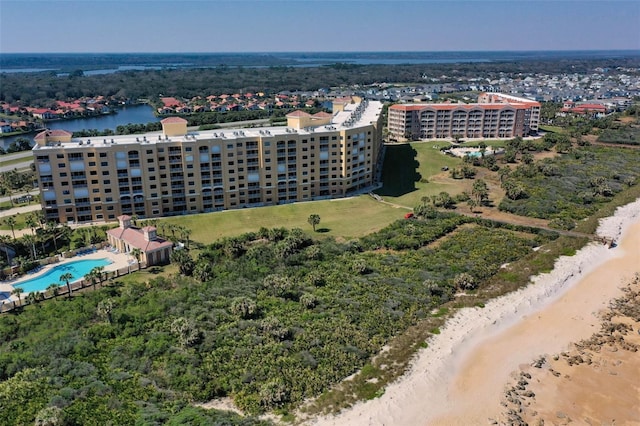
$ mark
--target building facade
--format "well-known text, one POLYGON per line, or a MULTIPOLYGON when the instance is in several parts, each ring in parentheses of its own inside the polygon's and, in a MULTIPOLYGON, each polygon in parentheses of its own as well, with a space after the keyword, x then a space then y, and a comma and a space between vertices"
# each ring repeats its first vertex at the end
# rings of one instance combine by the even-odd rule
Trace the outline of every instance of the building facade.
POLYGON ((525 111, 524 126, 525 136, 537 134, 539 128, 541 108, 541 104, 539 102, 532 100, 501 93, 485 93, 480 94, 478 97, 478 103, 504 103, 512 105, 519 105, 525 107, 525 111))
POLYGON ((149 134, 91 138, 72 138, 70 133, 63 131, 46 131, 36 135, 33 153, 41 194, 42 205, 47 219, 65 223, 73 222, 114 221, 121 215, 135 215, 147 218, 287 203, 343 196, 374 184, 381 147, 380 102, 352 101, 335 105, 334 114, 321 113, 312 115, 300 111, 289 114, 287 126, 231 130, 187 131, 187 121, 176 116, 162 120, 163 131, 149 134))
POLYGON ((500 94, 480 94, 479 103, 463 104, 442 103, 438 104, 397 104, 390 107, 388 113, 388 134, 391 141, 451 138, 510 138, 518 136, 522 137, 537 133, 540 113, 540 103, 522 99, 518 102, 508 95, 501 95, 512 99, 508 103, 506 98, 499 98, 500 94))

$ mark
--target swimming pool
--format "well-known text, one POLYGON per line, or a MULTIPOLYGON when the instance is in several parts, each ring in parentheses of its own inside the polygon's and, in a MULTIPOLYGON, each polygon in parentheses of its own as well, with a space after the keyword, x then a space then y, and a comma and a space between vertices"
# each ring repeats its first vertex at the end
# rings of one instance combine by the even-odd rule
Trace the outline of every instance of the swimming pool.
POLYGON ((84 260, 79 260, 59 265, 56 266, 44 274, 36 278, 22 282, 13 285, 14 289, 18 287, 23 289, 25 294, 30 292, 43 291, 52 284, 63 285, 67 283, 59 281, 60 276, 66 273, 71 273, 73 277, 70 282, 78 281, 91 271, 94 267, 105 266, 112 262, 107 259, 86 259, 84 260))

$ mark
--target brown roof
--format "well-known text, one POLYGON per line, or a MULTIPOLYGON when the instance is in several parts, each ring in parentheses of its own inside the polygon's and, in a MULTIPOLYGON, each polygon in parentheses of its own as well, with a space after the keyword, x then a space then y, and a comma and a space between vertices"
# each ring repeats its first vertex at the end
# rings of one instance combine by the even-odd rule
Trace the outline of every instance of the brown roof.
POLYGON ((313 117, 319 118, 323 118, 332 117, 332 114, 322 111, 315 114, 313 114, 313 117))

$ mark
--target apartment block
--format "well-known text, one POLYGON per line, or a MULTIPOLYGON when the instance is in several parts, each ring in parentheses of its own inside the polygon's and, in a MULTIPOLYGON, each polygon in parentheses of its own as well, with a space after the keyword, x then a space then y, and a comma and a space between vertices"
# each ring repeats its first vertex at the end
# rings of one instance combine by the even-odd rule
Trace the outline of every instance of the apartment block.
POLYGON ((187 214, 341 197, 374 184, 381 147, 381 102, 348 102, 341 100, 334 114, 322 113, 312 115, 299 111, 287 115, 287 126, 244 129, 229 129, 206 131, 188 131, 186 120, 174 116, 162 120, 163 131, 148 134, 89 138, 73 138, 69 132, 57 130, 42 132, 36 136, 33 154, 41 193, 42 206, 47 219, 65 223, 77 223, 97 221, 115 221, 119 215, 135 215, 146 218, 187 214))
POLYGON ((522 137, 537 133, 540 113, 540 103, 513 97, 506 95, 502 98, 496 97, 497 93, 488 93, 480 95, 478 103, 466 104, 438 103, 434 104, 397 104, 390 107, 388 113, 388 134, 391 141, 451 138, 510 138, 518 136, 522 137), (508 97, 512 100, 507 102, 508 97))
POLYGON ((478 103, 485 104, 489 104, 504 103, 512 105, 525 106, 525 119, 524 123, 525 127, 525 135, 529 135, 536 134, 539 129, 541 105, 539 102, 532 100, 501 93, 489 93, 485 92, 480 94, 478 97, 478 103))

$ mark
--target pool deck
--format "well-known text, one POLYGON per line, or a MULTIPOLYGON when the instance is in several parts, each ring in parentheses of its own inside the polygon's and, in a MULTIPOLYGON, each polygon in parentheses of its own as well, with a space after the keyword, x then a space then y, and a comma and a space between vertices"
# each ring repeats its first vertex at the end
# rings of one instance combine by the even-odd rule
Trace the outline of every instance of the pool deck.
MULTIPOLYGON (((459 157, 463 157, 468 154, 480 153, 482 149, 475 147, 454 147, 447 150, 455 156, 459 157)), ((490 146, 488 146, 485 153, 487 155, 493 155, 504 152, 504 150, 493 148, 490 146)))
MULTIPOLYGON (((101 249, 91 253, 62 260, 62 261, 44 266, 41 270, 34 274, 27 274, 15 280, 5 281, 0 282, 0 294, 9 295, 14 288, 14 285, 37 278, 56 266, 80 260, 103 259, 108 259, 112 262, 104 267, 105 272, 117 271, 116 270, 127 267, 133 259, 131 255, 122 253, 114 253, 108 250, 101 249)), ((15 296, 11 295, 3 300, 7 303, 19 299, 15 296)), ((23 293, 22 296, 23 301, 27 293, 23 293)))

